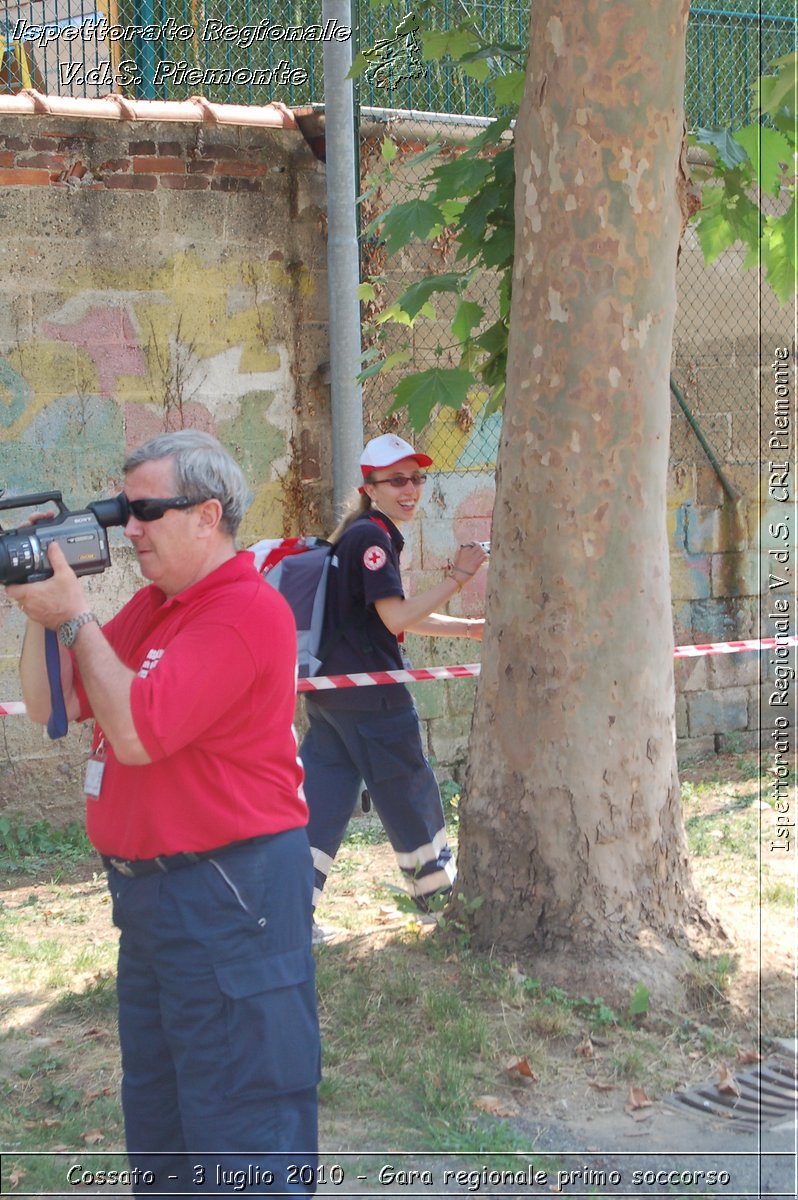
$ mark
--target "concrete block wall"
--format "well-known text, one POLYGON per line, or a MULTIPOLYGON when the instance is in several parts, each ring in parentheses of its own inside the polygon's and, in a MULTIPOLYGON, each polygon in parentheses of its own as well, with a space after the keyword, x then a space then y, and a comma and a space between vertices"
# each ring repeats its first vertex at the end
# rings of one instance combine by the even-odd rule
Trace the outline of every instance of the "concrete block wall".
MULTIPOLYGON (((674 399, 667 515, 676 645, 746 639, 773 632, 760 624, 766 566, 762 533, 779 512, 762 500, 760 400, 775 346, 793 345, 788 309, 782 311, 757 272, 743 270, 743 253, 729 249, 707 267, 692 226, 684 235, 677 273, 678 308, 674 333, 672 372, 735 497, 730 497, 681 409, 674 399)), ((747 653, 675 662, 678 749, 681 760, 724 749, 753 747, 760 741, 760 655, 747 653)), ((499 444, 500 416, 461 421, 449 410, 443 410, 420 438, 440 470, 464 472, 460 478, 480 494, 483 528, 492 508, 492 473, 499 444)), ((421 177, 434 167, 434 160, 417 169, 405 158, 422 149, 433 136, 465 140, 469 130, 393 121, 389 131, 400 152, 393 164, 394 176, 370 202, 383 208, 424 191, 421 177)), ((440 243, 431 248, 418 244, 385 261, 378 246, 367 246, 366 264, 388 281, 381 303, 388 304, 420 273, 454 268, 454 247, 440 243)), ((437 323, 417 323, 412 336, 415 369, 455 364, 457 355, 440 357, 439 346, 451 342, 444 319, 446 298, 436 298, 437 323)), ((404 367, 374 378, 365 387, 368 432, 376 432, 397 419, 389 411, 391 392, 404 367)), ((424 547, 435 544, 436 535, 426 533, 452 511, 440 505, 437 488, 434 497, 425 499, 421 522, 424 547)), ((416 653, 425 663, 445 654, 447 662, 463 661, 464 645, 425 640, 416 653)), ((434 750, 436 728, 467 715, 437 699, 429 710, 430 747, 434 750)), ((371 131, 362 144, 362 161, 369 170, 378 162, 385 128, 371 131)), ((404 330, 390 332, 387 346, 393 350, 407 340, 404 330)), ((444 684, 419 685, 420 697, 444 684)), ((490 280, 484 280, 484 299, 490 304, 490 280)), ((442 560, 426 554, 430 570, 442 560)))
MULTIPOLYGON (((672 371, 734 494, 730 497, 679 407, 674 402, 668 511, 675 640, 678 645, 722 642, 773 635, 763 615, 767 592, 768 557, 765 548, 768 523, 779 518, 779 506, 768 500, 763 470, 769 366, 776 346, 793 345, 789 309, 781 310, 757 272, 743 270, 741 252, 729 250, 707 267, 692 227, 684 237, 677 279, 679 300, 674 337, 672 371)), ((748 652, 676 661, 678 750, 681 760, 714 751, 755 748, 760 744, 763 720, 760 696, 766 655, 748 652)), ((789 366, 794 389, 794 365, 789 366)))

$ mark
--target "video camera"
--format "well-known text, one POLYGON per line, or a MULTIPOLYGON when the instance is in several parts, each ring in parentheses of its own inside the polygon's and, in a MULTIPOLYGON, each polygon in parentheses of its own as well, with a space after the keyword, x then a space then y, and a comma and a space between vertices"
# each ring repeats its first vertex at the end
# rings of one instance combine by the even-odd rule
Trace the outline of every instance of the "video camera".
POLYGON ((50 542, 58 542, 68 563, 78 576, 100 573, 110 566, 111 559, 105 530, 112 526, 125 526, 129 518, 128 498, 122 493, 115 497, 90 503, 85 510, 70 512, 64 504, 60 490, 0 499, 0 511, 21 508, 36 508, 53 503, 58 507, 58 515, 41 520, 23 529, 0 530, 0 585, 23 584, 41 581, 54 575, 46 555, 50 542))

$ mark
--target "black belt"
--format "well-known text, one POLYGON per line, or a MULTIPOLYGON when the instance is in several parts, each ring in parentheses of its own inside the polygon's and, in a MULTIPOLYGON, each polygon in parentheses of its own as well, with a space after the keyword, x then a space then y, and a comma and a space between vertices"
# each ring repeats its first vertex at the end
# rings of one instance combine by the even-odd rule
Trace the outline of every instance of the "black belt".
POLYGON ((269 839, 274 835, 266 834, 232 842, 216 848, 197 852, 187 852, 158 856, 150 859, 128 860, 100 854, 105 869, 112 869, 129 878, 138 878, 161 872, 175 871, 235 848, 252 845, 269 839))

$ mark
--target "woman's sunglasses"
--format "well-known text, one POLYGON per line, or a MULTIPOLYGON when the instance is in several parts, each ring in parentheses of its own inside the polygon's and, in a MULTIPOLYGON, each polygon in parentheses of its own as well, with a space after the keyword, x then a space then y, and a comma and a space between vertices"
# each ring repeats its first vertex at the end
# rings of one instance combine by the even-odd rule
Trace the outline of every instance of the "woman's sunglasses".
POLYGON ((135 518, 142 522, 152 522, 161 519, 169 509, 187 509, 204 502, 200 500, 194 501, 185 496, 167 499, 153 499, 147 498, 131 500, 127 500, 128 508, 135 518))
POLYGON ((427 474, 416 473, 410 476, 399 474, 386 479, 372 480, 371 482, 377 484, 387 483, 393 488, 398 490, 410 483, 417 487, 423 486, 427 479, 427 474))

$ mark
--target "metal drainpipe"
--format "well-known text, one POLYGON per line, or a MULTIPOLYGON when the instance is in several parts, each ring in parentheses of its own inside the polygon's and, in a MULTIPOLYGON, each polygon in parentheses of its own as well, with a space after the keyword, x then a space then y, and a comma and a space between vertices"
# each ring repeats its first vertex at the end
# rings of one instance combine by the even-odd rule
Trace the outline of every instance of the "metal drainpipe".
MULTIPOLYGON (((333 500, 337 516, 360 477, 359 460, 363 444, 363 421, 361 388, 356 378, 361 368, 361 319, 357 289, 360 282, 360 261, 356 215, 357 184, 355 146, 356 132, 354 114, 353 81, 345 79, 352 65, 352 42, 330 40, 324 42, 324 84, 328 244, 327 253, 332 430, 333 500)), ((322 23, 337 19, 339 26, 353 27, 350 0, 322 0, 322 23)))
POLYGON ((677 401, 716 474, 725 493, 730 500, 735 501, 739 500, 739 494, 727 478, 693 413, 687 404, 682 392, 671 375, 670 380, 670 390, 677 401))

